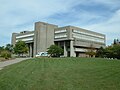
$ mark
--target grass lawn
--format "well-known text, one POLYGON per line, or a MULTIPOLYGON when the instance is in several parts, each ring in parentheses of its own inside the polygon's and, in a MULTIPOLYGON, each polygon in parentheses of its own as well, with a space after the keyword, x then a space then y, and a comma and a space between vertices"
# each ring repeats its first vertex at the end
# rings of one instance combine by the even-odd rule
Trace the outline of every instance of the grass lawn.
POLYGON ((35 59, 27 60, 7 67, 2 70, 0 70, 0 90, 120 90, 120 61, 118 60, 107 60, 103 59, 87 58, 37 58, 35 59))

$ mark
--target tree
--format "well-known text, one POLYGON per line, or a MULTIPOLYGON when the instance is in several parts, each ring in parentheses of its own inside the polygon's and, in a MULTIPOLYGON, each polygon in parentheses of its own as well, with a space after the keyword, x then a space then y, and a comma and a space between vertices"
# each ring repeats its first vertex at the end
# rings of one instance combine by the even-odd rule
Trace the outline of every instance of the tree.
POLYGON ((117 58, 120 59, 120 44, 116 44, 115 46, 114 44, 112 48, 113 52, 113 58, 117 58))
POLYGON ((90 47, 89 47, 87 52, 85 53, 88 55, 90 56, 88 57, 92 57, 96 55, 95 49, 91 43, 90 47))
POLYGON ((8 50, 9 52, 13 52, 13 45, 9 44, 7 44, 5 48, 5 50, 8 50))
POLYGON ((50 54, 50 56, 55 57, 61 57, 59 56, 63 54, 63 49, 60 47, 56 45, 52 45, 48 48, 48 52, 47 50, 48 54, 50 54))
POLYGON ((117 44, 117 40, 115 38, 113 44, 117 44))
POLYGON ((28 52, 28 48, 24 41, 18 41, 15 45, 14 49, 14 53, 19 55, 19 57, 22 53, 22 55, 27 53, 28 52))
POLYGON ((116 44, 120 44, 120 43, 119 39, 114 39, 113 45, 116 44))
POLYGON ((4 50, 4 46, 0 46, 0 54, 1 56, 1 52, 4 50))
POLYGON ((101 58, 105 57, 105 49, 102 47, 101 47, 97 50, 96 54, 96 57, 101 57, 101 58))
POLYGON ((120 59, 120 44, 116 44, 106 47, 106 54, 105 52, 106 57, 111 58, 115 58, 120 59))
POLYGON ((118 45, 119 42, 119 39, 116 40, 118 45))

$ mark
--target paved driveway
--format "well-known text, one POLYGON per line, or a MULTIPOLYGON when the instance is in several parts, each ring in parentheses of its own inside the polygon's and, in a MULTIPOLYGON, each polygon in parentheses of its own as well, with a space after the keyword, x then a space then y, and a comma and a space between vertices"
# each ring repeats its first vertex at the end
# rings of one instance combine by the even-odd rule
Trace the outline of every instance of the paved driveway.
POLYGON ((0 70, 6 66, 20 62, 24 60, 28 59, 30 58, 17 58, 13 60, 11 60, 0 62, 0 70))

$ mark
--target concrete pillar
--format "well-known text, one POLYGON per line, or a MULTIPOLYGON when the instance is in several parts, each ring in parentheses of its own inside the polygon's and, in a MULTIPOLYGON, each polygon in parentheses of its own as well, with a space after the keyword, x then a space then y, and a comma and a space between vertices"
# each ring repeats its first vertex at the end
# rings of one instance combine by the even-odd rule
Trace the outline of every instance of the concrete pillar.
POLYGON ((70 44, 70 57, 76 57, 76 53, 75 53, 73 45, 73 41, 71 39, 70 44))
POLYGON ((58 46, 60 46, 60 42, 58 42, 58 46))
POLYGON ((67 57, 67 53, 66 46, 66 42, 64 40, 64 56, 67 57))
POLYGON ((30 45, 30 54, 29 52, 30 57, 32 57, 32 53, 33 49, 32 51, 33 48, 31 43, 30 45))
POLYGON ((58 27, 58 26, 55 25, 42 22, 36 22, 35 24, 34 39, 34 58, 35 56, 38 52, 46 52, 48 47, 49 47, 54 44, 54 29, 58 27))
MULTIPOLYGON (((33 49, 34 52, 33 57, 34 55, 34 58, 37 53, 37 45, 38 35, 38 31, 36 29, 34 32, 34 45, 33 43, 34 47, 34 51, 33 49)), ((35 25, 35 27, 36 27, 36 26, 35 25)), ((38 40, 38 42, 39 42, 39 41, 38 40)))
POLYGON ((12 33, 12 37, 11 41, 12 39, 11 43, 14 47, 16 43, 16 37, 17 33, 12 33))

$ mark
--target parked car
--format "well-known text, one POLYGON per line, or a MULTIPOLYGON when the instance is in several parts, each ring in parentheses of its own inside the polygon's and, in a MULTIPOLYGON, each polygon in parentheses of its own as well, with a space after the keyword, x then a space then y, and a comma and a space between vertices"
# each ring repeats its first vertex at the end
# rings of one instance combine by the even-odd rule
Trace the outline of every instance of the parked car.
POLYGON ((37 57, 39 57, 44 56, 42 57, 46 56, 45 57, 49 56, 48 53, 49 52, 40 52, 35 56, 37 57))

